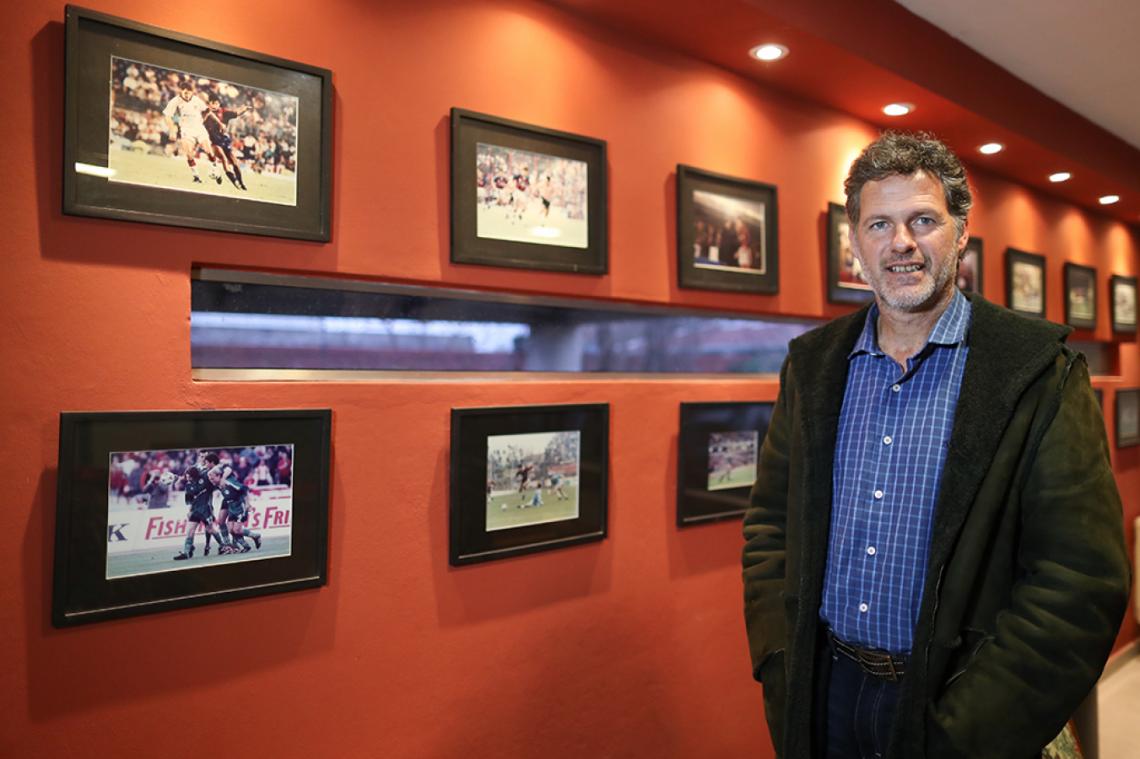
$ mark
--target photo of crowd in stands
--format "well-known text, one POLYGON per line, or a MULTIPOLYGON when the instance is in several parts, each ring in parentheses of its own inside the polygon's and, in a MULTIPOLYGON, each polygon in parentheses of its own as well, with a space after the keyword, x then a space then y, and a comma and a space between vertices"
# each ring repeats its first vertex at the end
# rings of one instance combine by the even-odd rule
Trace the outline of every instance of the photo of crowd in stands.
POLYGON ((765 203, 699 190, 692 192, 692 222, 694 226, 693 265, 697 268, 714 269, 749 275, 763 275, 767 272, 764 229, 765 223, 765 203))
POLYGON ((747 486, 751 488, 756 478, 756 471, 759 434, 757 430, 740 430, 736 431, 710 433, 708 441, 708 490, 713 491, 747 486))
POLYGON ((290 444, 259 444, 219 448, 111 452, 108 482, 107 553, 106 580, 292 555, 294 446, 290 444))
POLYGON ((586 162, 530 151, 476 142, 476 236, 482 238, 586 249, 589 244, 588 195, 588 166, 586 162))
POLYGON ((111 55, 108 181, 290 206, 297 206, 298 126, 299 101, 297 97, 111 55))
POLYGON ((488 436, 487 441, 486 531, 494 531, 579 518, 579 477, 581 433, 577 430, 488 436))

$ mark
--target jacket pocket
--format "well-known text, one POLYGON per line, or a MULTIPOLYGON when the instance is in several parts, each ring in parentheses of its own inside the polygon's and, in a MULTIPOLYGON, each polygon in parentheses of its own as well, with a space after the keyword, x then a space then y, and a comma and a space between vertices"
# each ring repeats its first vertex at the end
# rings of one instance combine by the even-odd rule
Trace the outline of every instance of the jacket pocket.
POLYGON ((970 664, 980 651, 992 640, 993 636, 985 631, 971 628, 965 628, 958 637, 949 646, 953 651, 950 657, 948 669, 949 675, 943 683, 943 690, 960 678, 967 671, 970 664))

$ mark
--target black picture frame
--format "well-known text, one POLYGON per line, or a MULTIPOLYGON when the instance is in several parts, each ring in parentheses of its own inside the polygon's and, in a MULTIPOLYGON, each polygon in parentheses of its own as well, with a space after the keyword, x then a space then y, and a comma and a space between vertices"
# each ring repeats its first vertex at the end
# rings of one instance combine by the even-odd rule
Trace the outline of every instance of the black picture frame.
POLYGON ((606 141, 510 120, 453 107, 451 111, 451 262, 587 274, 604 274, 608 271, 607 196, 608 191, 606 141), (530 166, 539 177, 531 179, 530 166))
POLYGON ((1112 330, 1116 334, 1135 335, 1137 331, 1137 278, 1132 276, 1112 275, 1109 282, 1109 288, 1112 330))
POLYGON ((609 408, 607 403, 452 409, 451 422, 449 560, 454 567, 604 540, 607 530, 609 408))
POLYGON ((1017 313, 1041 318, 1045 317, 1047 288, 1045 260, 1044 256, 1007 247, 1005 258, 1006 290, 1006 306, 1017 313))
POLYGON ((678 163, 676 170, 677 238, 678 285, 685 288, 766 294, 779 293, 778 208, 777 186, 765 183, 716 173, 678 163))
POLYGON ((1095 268, 1066 261, 1063 268, 1064 284, 1064 301, 1065 323, 1078 329, 1095 330, 1097 322, 1097 272, 1095 268))
POLYGON ((1140 389, 1131 388, 1129 389, 1118 389, 1115 393, 1115 401, 1114 406, 1115 416, 1116 448, 1125 448, 1140 445, 1140 389))
POLYGON ((957 286, 963 293, 972 293, 984 297, 984 244, 981 237, 970 236, 960 258, 957 279, 957 286))
MULTIPOLYGON (((321 586, 327 578, 331 411, 327 409, 298 410, 65 412, 61 416, 55 540, 52 623, 63 627, 321 586), (269 474, 268 480, 254 479, 256 494, 247 501, 252 514, 245 529, 263 530, 254 550, 236 556, 196 552, 187 561, 174 560, 184 549, 188 513, 184 493, 179 501, 176 486, 199 478, 189 469, 207 469, 201 458, 213 450, 238 471, 264 452, 266 462, 287 456, 288 473, 269 474), (170 492, 145 494, 153 480, 163 483, 170 492), (232 452, 249 447, 253 452, 249 462, 232 452), (128 459, 136 464, 127 472, 128 459), (133 485, 132 473, 141 472, 133 485)), ((200 548, 206 539, 195 534, 191 542, 200 548)))
POLYGON ((860 265, 851 248, 849 236, 849 222, 845 207, 835 203, 828 203, 827 220, 827 297, 829 302, 861 304, 873 300, 874 295, 870 285, 863 280, 860 274, 860 265))
POLYGON ((767 431, 774 406, 772 402, 682 402, 680 406, 676 523, 679 528, 740 517, 748 506, 750 491, 755 479, 760 449, 767 431))
POLYGON ((331 71, 69 5, 66 9, 66 65, 63 198, 64 214, 325 242, 330 240, 333 88, 331 71), (218 96, 234 113, 251 104, 257 123, 244 115, 225 122, 220 138, 238 139, 222 157, 221 172, 203 155, 213 142, 191 114, 179 118, 178 140, 163 116, 164 107, 176 108, 176 85, 193 83, 192 98, 218 96), (168 146, 184 155, 183 138, 190 140, 196 165, 164 153, 168 146), (238 160, 232 165, 226 162, 227 155, 238 160))

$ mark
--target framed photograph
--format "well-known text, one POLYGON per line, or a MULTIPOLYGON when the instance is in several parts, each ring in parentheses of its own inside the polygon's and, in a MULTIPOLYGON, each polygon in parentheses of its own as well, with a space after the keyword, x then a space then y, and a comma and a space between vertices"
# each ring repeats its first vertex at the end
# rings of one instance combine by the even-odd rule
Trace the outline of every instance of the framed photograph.
POLYGON ((1006 251, 1006 305, 1012 310, 1022 314, 1044 318, 1045 312, 1046 283, 1045 260, 1044 256, 1009 248, 1006 251))
POLYGON ((677 165, 677 232, 678 282, 680 287, 754 293, 773 294, 779 291, 778 262, 778 221, 777 190, 775 186, 754 181, 721 175, 684 165, 677 165))
POLYGON ((1066 262, 1064 266, 1065 301, 1065 323, 1079 329, 1093 330, 1096 326, 1096 268, 1066 262))
POLYGON ((595 274, 605 274, 608 266, 606 145, 604 141, 454 108, 451 112, 451 262, 595 274))
POLYGON ((71 6, 66 7, 66 71, 63 212, 68 214, 320 241, 329 241, 332 140, 332 87, 330 71, 71 6))
POLYGON ((1064 727, 1057 737, 1046 746, 1041 755, 1041 759, 1085 759, 1079 741, 1074 723, 1071 719, 1064 727))
POLYGON ((1122 448, 1140 445, 1140 389, 1126 389, 1115 391, 1115 412, 1116 448, 1122 448))
POLYGON ((1112 323, 1113 333, 1135 334, 1137 330, 1137 278, 1113 274, 1110 278, 1110 288, 1112 323))
POLYGON ((970 237, 960 259, 957 280, 957 286, 962 292, 983 295, 983 240, 978 237, 970 237))
POLYGON ((329 456, 331 411, 321 410, 111 412, 61 414, 52 621, 60 627, 325 585, 327 566, 329 456))
POLYGON ((450 564, 457 566, 602 540, 607 531, 608 404, 453 409, 451 419, 450 513, 450 564))
POLYGON ((853 252, 850 242, 850 225, 844 206, 829 202, 827 219, 828 235, 828 301, 839 303, 864 303, 873 300, 873 293, 869 284, 863 278, 861 265, 853 252))
POLYGON ((678 447, 677 526, 682 527, 741 516, 747 507, 750 490, 755 481, 760 447, 766 434, 773 407, 772 403, 748 402, 716 402, 712 403, 682 403, 680 409, 680 426, 678 447))

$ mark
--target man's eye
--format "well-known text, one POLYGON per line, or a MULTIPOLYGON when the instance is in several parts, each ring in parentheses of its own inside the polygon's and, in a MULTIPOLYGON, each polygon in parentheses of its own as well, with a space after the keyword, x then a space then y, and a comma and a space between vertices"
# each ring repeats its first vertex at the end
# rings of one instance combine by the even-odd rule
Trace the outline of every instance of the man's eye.
POLYGON ((922 216, 915 219, 915 224, 920 225, 927 225, 934 224, 935 220, 931 217, 927 216, 922 216))
POLYGON ((873 231, 880 231, 886 228, 887 225, 885 221, 876 221, 869 224, 869 229, 873 231))

